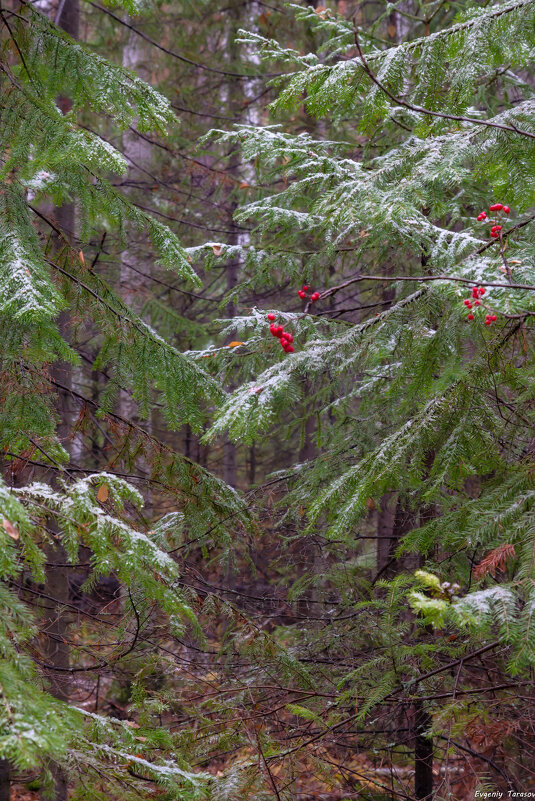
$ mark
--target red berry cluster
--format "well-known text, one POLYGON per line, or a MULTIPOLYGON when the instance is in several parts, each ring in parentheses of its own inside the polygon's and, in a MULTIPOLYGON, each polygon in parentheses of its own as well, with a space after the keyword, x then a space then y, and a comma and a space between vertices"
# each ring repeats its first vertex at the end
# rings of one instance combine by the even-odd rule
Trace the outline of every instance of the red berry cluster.
MULTIPOLYGON (((490 236, 495 239, 500 238, 501 234, 502 226, 497 224, 498 214, 494 214, 494 224, 490 230, 490 236)), ((498 213, 502 212, 507 215, 510 213, 510 208, 500 203, 495 203, 489 207, 489 211, 498 213)), ((487 213, 483 210, 476 218, 478 222, 483 222, 487 220, 490 222, 487 217, 487 213)))
MULTIPOLYGON (((473 307, 477 307, 481 305, 480 297, 484 295, 486 291, 485 287, 478 287, 474 286, 472 289, 472 297, 464 300, 463 303, 470 311, 473 307)), ((471 311, 466 318, 470 321, 474 319, 474 315, 471 311)))
MULTIPOLYGON (((308 296, 307 291, 311 288, 307 285, 303 285, 302 289, 297 292, 298 296, 303 300, 308 296)), ((310 296, 311 302, 316 302, 320 296, 320 292, 314 291, 310 296)))
POLYGON ((270 329, 272 336, 279 338, 282 348, 287 353, 291 353, 295 351, 291 343, 293 342, 293 336, 291 333, 284 331, 283 325, 275 325, 274 323, 276 316, 271 313, 267 315, 267 319, 271 322, 270 329))

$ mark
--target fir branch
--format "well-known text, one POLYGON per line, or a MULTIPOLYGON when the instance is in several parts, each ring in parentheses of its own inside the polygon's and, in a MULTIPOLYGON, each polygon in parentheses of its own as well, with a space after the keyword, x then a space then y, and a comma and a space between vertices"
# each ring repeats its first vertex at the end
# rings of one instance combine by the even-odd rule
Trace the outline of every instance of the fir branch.
POLYGON ((501 124, 462 115, 456 115, 430 110, 418 105, 413 104, 401 98, 394 95, 377 77, 370 68, 362 49, 358 35, 358 28, 355 21, 354 30, 354 38, 356 47, 358 51, 361 66, 372 82, 395 104, 414 112, 437 118, 472 124, 502 130, 535 140, 535 134, 515 126, 501 124))

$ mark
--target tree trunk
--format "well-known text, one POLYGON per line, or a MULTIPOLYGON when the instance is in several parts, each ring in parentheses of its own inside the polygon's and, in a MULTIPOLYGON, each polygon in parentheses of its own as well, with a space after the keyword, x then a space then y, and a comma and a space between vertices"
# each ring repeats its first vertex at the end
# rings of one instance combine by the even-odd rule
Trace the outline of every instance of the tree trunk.
POLYGON ((415 798, 420 800, 431 801, 433 794, 433 742, 432 738, 425 735, 425 732, 429 730, 431 726, 431 718, 428 712, 424 709, 422 701, 414 703, 415 721, 414 772, 414 792, 415 798))
MULTIPOLYGON (((45 595, 55 601, 44 600, 43 606, 44 612, 41 630, 43 637, 42 651, 45 663, 44 674, 48 681, 50 694, 61 701, 68 702, 70 694, 71 674, 69 673, 70 651, 67 639, 67 631, 70 620, 66 605, 69 600, 69 568, 65 566, 67 561, 64 549, 58 536, 58 530, 54 521, 49 521, 49 527, 55 539, 45 549, 47 559, 45 589, 45 595)), ((71 398, 67 391, 57 396, 56 409, 59 420, 57 435, 64 447, 69 451, 71 429, 73 414, 71 398)), ((48 765, 53 778, 53 801, 67 801, 68 791, 66 774, 59 765, 53 763, 48 765)), ((70 388, 72 384, 72 367, 64 363, 55 363, 51 370, 51 375, 54 380, 66 387, 70 388)), ((62 231, 74 232, 75 214, 74 206, 70 204, 61 208, 56 216, 62 231)), ((66 313, 61 313, 58 322, 59 331, 63 338, 68 338, 69 320, 66 313)), ((42 798, 51 798, 45 791, 42 798)))
MULTIPOLYGON (((235 64, 240 63, 240 55, 235 40, 237 30, 242 26, 254 31, 256 27, 255 16, 258 10, 256 0, 249 0, 245 5, 245 12, 241 5, 233 5, 230 10, 230 16, 233 22, 229 35, 228 50, 230 68, 234 68, 235 64)), ((236 95, 241 99, 254 101, 259 82, 252 78, 239 83, 234 79, 222 92, 231 94, 227 99, 230 106, 234 107, 233 100, 236 95)), ((237 487, 237 448, 233 442, 226 440, 223 447, 224 455, 224 480, 232 487, 237 487)), ((237 200, 231 199, 228 211, 228 229, 233 232, 228 236, 228 243, 247 247, 250 240, 248 232, 242 232, 234 222, 234 214, 238 205, 237 200)), ((252 167, 243 164, 239 147, 235 147, 228 162, 228 173, 238 180, 241 176, 248 177, 248 172, 252 176, 252 167)), ((239 275, 239 260, 233 260, 228 263, 226 270, 226 281, 227 291, 231 291, 238 283, 239 275)), ((254 125, 259 124, 259 116, 254 102, 242 116, 242 121, 254 125)), ((235 303, 231 300, 226 306, 227 318, 233 318, 236 313, 235 303)), ((249 59, 254 62, 256 58, 249 52, 249 59)), ((231 334, 232 340, 236 336, 231 334)))
MULTIPOLYGON (((61 541, 57 539, 46 547, 47 560, 45 594, 55 599, 55 603, 46 601, 42 629, 44 635, 43 652, 46 664, 45 675, 49 683, 49 692, 60 701, 69 702, 71 676, 69 672, 70 653, 66 635, 69 622, 65 604, 69 599, 69 570, 65 567, 66 557, 61 541)), ((79 0, 60 0, 54 19, 55 23, 74 39, 79 37, 79 0)), ((68 392, 58 396, 56 408, 59 419, 57 434, 64 447, 68 449, 72 418, 72 403, 68 392)), ((55 215, 59 228, 68 240, 74 241, 76 216, 74 204, 68 203, 56 210, 55 215)), ((54 763, 49 765, 53 780, 53 801, 67 801, 68 791, 66 774, 60 766, 54 763)), ((52 377, 67 388, 72 386, 72 367, 65 363, 56 363, 51 370, 52 377)), ((67 313, 61 313, 57 323, 62 338, 69 338, 69 319, 67 313)), ((69 97, 59 97, 58 103, 63 113, 67 113, 72 106, 69 97)), ((58 242, 58 248, 64 247, 64 242, 58 242)), ((56 527, 51 524, 53 533, 56 527)))
MULTIPOLYGON (((146 299, 150 295, 152 266, 150 253, 146 251, 146 235, 128 226, 127 230, 128 244, 121 254, 120 275, 120 294, 125 303, 137 312, 141 312, 146 299)), ((123 134, 122 151, 128 163, 127 181, 135 186, 126 192, 134 202, 139 191, 135 187, 136 181, 146 185, 152 161, 152 146, 148 140, 140 136, 133 130, 128 130, 123 134)), ((123 66, 137 75, 142 80, 150 84, 151 76, 151 45, 134 31, 129 31, 122 55, 123 66)), ((122 390, 119 396, 120 415, 132 423, 140 423, 138 406, 130 391, 122 390)), ((151 471, 149 460, 142 455, 136 462, 140 473, 150 478, 151 471)), ((144 495, 144 515, 150 515, 152 507, 151 485, 147 485, 144 495)), ((151 433, 152 423, 150 418, 143 421, 143 427, 151 433)), ((128 22, 134 21, 127 17, 128 22)))
POLYGON ((10 764, 8 760, 4 759, 0 759, 0 801, 10 801, 10 764))

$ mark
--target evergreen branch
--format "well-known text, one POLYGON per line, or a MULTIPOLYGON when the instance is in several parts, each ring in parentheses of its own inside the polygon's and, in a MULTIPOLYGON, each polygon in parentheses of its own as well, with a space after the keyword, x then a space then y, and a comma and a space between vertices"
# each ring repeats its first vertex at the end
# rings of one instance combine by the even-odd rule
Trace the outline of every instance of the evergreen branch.
MULTIPOLYGON (((320 299, 325 299, 331 295, 353 284, 368 280, 373 281, 390 283, 401 282, 426 283, 440 281, 446 281, 465 284, 475 286, 479 286, 483 282, 457 276, 440 275, 432 276, 410 276, 396 275, 392 276, 386 275, 378 275, 362 274, 326 290, 320 293, 320 299)), ((530 291, 535 291, 535 285, 484 281, 485 287, 495 287, 509 289, 520 289, 530 291)), ((532 314, 532 312, 526 312, 526 314, 532 314)))
MULTIPOLYGON (((418 676, 406 683, 403 688, 398 688, 390 692, 380 699, 382 703, 394 697, 402 691, 414 686, 427 679, 450 670, 460 664, 464 664, 468 660, 479 656, 486 652, 495 648, 502 644, 501 640, 496 640, 447 664, 418 676)), ((357 712, 328 727, 323 731, 311 737, 305 742, 283 752, 269 757, 270 760, 276 760, 295 753, 325 737, 326 735, 331 733, 358 719, 362 713, 357 712)))
MULTIPOLYGON (((172 459, 178 459, 197 474, 217 484, 217 489, 229 490, 233 501, 239 502, 239 495, 206 469, 185 455, 178 453, 138 424, 112 411, 106 411, 106 417, 115 420, 152 443, 159 451, 165 451, 172 459)), ((83 403, 98 409, 98 403, 78 393, 71 387, 66 387, 50 376, 46 376, 47 381, 53 386, 75 397, 83 403)), ((173 487, 151 477, 141 477, 111 471, 120 478, 144 480, 157 484, 173 492, 173 487)), ((221 523, 225 522, 237 514, 245 513, 245 506, 228 517, 223 519, 221 523)), ((79 472, 92 473, 91 471, 69 465, 69 469, 79 472)), ((197 497, 193 493, 189 492, 182 484, 180 491, 193 497, 197 497)))
MULTIPOLYGON (((516 11, 532 4, 534 0, 522 0, 508 5, 492 7, 490 11, 488 8, 477 9, 480 13, 465 22, 457 23, 449 27, 426 36, 398 45, 398 48, 406 51, 410 51, 419 47, 428 45, 430 41, 448 37, 469 30, 482 21, 492 20, 516 11)), ((381 57, 381 53, 377 54, 373 54, 373 58, 381 57)))
MULTIPOLYGON (((40 462, 33 459, 21 453, 15 453, 6 449, 4 452, 6 456, 21 461, 26 465, 30 465, 55 471, 63 475, 67 471, 63 468, 50 463, 40 462)), ((130 481, 139 481, 160 486, 167 490, 171 491, 171 488, 160 481, 147 476, 142 476, 129 473, 120 472, 106 468, 106 472, 118 478, 130 481)), ((95 473, 94 469, 84 468, 69 463, 68 471, 72 473, 82 473, 85 475, 91 475, 95 473)))
POLYGON ((6 18, 4 13, 4 9, 0 7, 0 16, 9 33, 10 37, 17 52, 21 61, 21 63, 27 75, 30 82, 33 83, 33 79, 31 74, 28 68, 26 61, 15 36, 6 18))
POLYGON ((356 47, 359 54, 360 63, 365 72, 373 83, 395 104, 413 112, 430 116, 437 118, 459 122, 469 123, 489 128, 498 129, 513 133, 535 140, 535 133, 531 133, 512 125, 505 125, 462 115, 454 115, 443 112, 434 111, 411 103, 396 96, 379 80, 371 69, 366 59, 362 49, 358 35, 358 28, 356 24, 356 17, 354 17, 354 38, 356 47))
MULTIPOLYGON (((49 265, 93 297, 97 302, 114 315, 118 319, 148 339, 156 346, 181 361, 188 361, 190 367, 202 375, 220 396, 222 392, 214 380, 200 368, 192 363, 173 346, 168 343, 125 306, 121 311, 116 308, 85 283, 50 259, 44 258, 49 265)), ((104 281, 95 275, 102 285, 104 281)))

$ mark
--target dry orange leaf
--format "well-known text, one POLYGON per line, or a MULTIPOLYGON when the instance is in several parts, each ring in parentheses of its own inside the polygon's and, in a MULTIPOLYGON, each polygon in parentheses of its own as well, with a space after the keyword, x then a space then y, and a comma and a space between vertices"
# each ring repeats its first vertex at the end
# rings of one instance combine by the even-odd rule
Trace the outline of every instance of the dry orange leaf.
POLYGON ((104 483, 100 485, 97 495, 97 500, 102 503, 104 503, 107 501, 109 494, 108 486, 104 483))
POLYGON ((228 344, 229 349, 230 348, 231 348, 239 346, 245 344, 244 342, 240 341, 233 341, 228 344))
POLYGON ((80 261, 83 266, 85 266, 85 260, 84 255, 82 250, 80 250, 78 254, 80 261))
POLYGON ((9 520, 3 517, 2 524, 3 528, 10 537, 15 540, 19 540, 19 534, 17 530, 9 520))
POLYGON ((473 572, 475 578, 480 579, 489 573, 494 577, 497 571, 502 572, 505 570, 507 561, 516 556, 514 544, 506 543, 499 546, 486 555, 476 567, 473 572))
POLYGON ((212 248, 214 255, 217 256, 221 255, 222 251, 222 246, 220 245, 213 245, 212 248))

